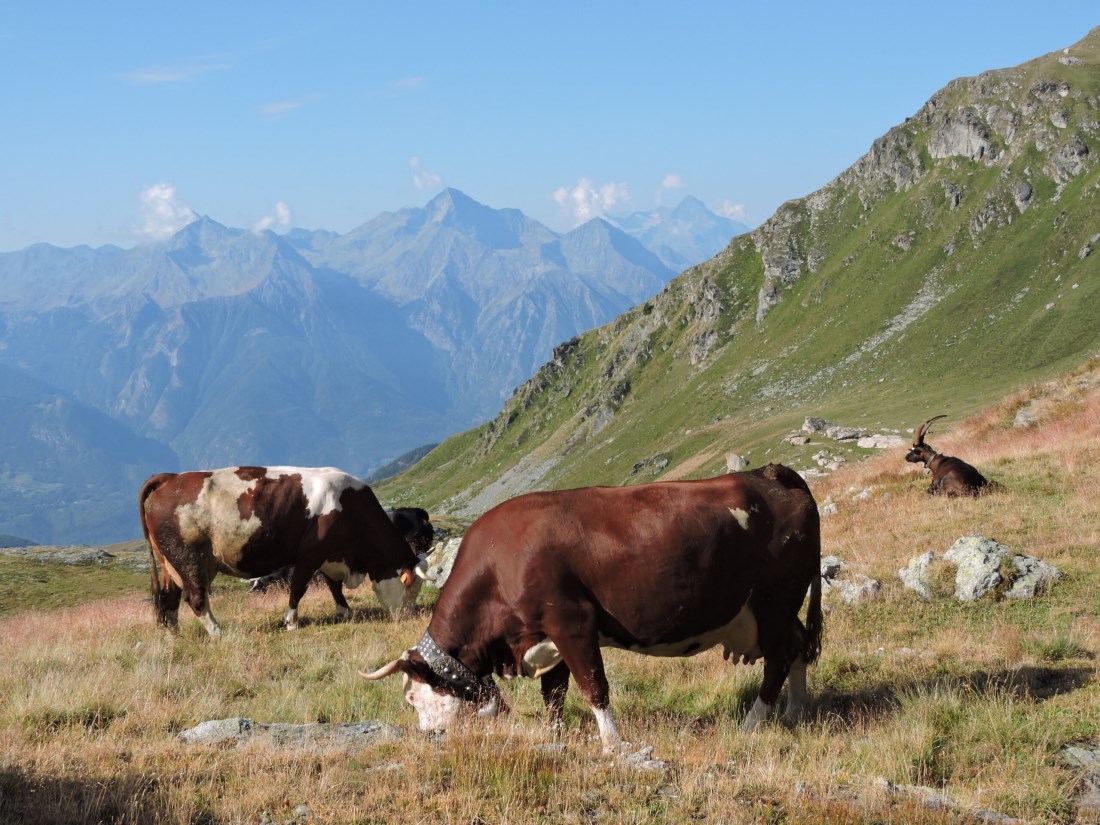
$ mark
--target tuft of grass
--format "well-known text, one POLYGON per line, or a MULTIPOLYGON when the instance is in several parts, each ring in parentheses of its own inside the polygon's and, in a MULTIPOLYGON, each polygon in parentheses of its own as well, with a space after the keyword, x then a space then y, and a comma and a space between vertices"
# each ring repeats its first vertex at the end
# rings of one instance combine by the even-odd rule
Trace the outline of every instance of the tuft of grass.
POLYGON ((1088 660, 1095 656, 1095 652, 1081 644, 1070 634, 1060 634, 1048 639, 1038 638, 1030 640, 1026 646, 1028 653, 1038 661, 1049 664, 1056 664, 1074 661, 1088 660))

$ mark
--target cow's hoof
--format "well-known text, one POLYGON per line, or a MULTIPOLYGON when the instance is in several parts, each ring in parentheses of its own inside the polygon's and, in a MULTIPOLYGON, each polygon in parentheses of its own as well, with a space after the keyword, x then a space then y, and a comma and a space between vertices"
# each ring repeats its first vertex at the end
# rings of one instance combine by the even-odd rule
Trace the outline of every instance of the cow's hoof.
POLYGON ((806 712, 801 709, 793 712, 789 711, 784 712, 780 719, 781 724, 788 727, 796 727, 805 721, 807 717, 806 712))
POLYGON ((288 608, 284 614, 283 621, 284 627, 288 630, 296 630, 298 627, 298 612, 296 608, 288 608))
POLYGON ((740 725, 740 731, 744 733, 753 731, 772 717, 774 710, 774 705, 770 705, 759 698, 757 698, 752 707, 740 725))

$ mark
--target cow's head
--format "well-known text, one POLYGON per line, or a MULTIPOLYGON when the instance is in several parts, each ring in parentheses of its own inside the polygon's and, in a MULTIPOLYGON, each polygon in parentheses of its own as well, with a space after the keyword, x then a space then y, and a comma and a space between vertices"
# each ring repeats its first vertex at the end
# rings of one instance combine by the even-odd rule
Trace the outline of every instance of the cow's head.
POLYGON ((372 588, 380 604, 391 613, 399 613, 411 610, 415 605, 424 581, 432 581, 432 577, 428 576, 426 557, 421 555, 414 566, 396 571, 394 577, 372 580, 372 588))
POLYGON ((404 699, 417 711, 420 730, 427 732, 448 730, 464 717, 478 716, 483 718, 494 717, 508 709, 495 686, 490 680, 468 684, 457 684, 432 669, 415 647, 407 651, 399 658, 370 673, 359 671, 361 677, 374 682, 398 673, 402 674, 404 699))

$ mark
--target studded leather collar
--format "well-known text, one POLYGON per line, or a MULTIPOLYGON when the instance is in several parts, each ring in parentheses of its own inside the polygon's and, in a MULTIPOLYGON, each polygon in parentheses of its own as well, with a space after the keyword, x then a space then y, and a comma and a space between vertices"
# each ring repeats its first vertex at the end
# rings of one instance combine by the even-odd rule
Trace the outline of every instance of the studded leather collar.
POLYGON ((490 674, 481 680, 463 663, 446 652, 431 637, 426 630, 414 649, 423 657, 429 669, 460 697, 473 700, 484 692, 496 693, 497 689, 490 674))

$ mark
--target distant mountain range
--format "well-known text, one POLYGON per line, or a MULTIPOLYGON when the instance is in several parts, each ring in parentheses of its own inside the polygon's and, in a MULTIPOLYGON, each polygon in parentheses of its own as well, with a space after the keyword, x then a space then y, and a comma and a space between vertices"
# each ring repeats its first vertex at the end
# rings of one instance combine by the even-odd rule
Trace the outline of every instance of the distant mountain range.
POLYGON ((555 346, 656 294, 678 271, 665 260, 687 261, 724 247, 714 229, 724 220, 686 201, 670 232, 678 246, 656 230, 666 217, 636 218, 629 232, 599 218, 562 235, 512 209, 493 209, 449 188, 422 207, 383 214, 346 234, 295 229, 283 236, 228 228, 204 216, 155 246, 59 249, 42 243, 0 258, 0 530, 46 542, 102 542, 132 538, 137 532, 134 497, 143 477, 161 470, 257 463, 336 465, 361 474, 485 419, 550 356, 555 346), (691 214, 698 219, 699 233, 684 231, 691 214), (661 238, 655 252, 639 238, 661 238))
POLYGON ((749 225, 713 214, 699 199, 688 196, 675 208, 662 207, 649 212, 636 212, 626 217, 609 219, 614 224, 652 250, 671 268, 679 272, 712 257, 727 246, 732 237, 751 231, 749 225))

